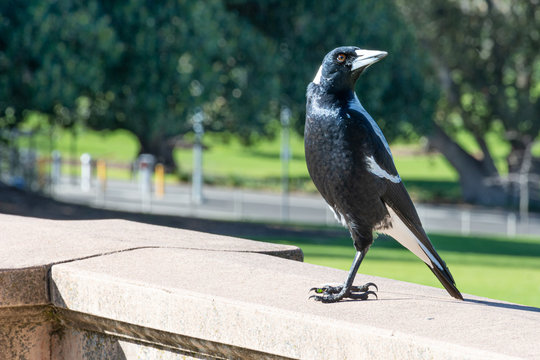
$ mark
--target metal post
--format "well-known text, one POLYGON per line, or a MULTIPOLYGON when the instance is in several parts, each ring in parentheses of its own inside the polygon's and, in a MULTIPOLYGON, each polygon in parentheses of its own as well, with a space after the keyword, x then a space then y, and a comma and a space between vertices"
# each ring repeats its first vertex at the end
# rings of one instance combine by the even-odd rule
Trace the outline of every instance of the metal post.
POLYGON ((200 107, 196 112, 192 119, 193 123, 193 129, 195 133, 195 141, 193 147, 193 162, 192 185, 192 203, 197 204, 201 204, 203 201, 203 179, 202 156, 202 138, 204 133, 204 129, 203 125, 204 115, 200 107))
POLYGON ((86 192, 90 190, 91 184, 91 176, 92 172, 91 169, 91 162, 92 158, 90 154, 86 153, 83 153, 80 158, 81 164, 81 190, 86 192))
POLYGON ((463 210, 461 214, 461 234, 466 236, 470 235, 471 231, 471 212, 468 210, 463 210))
POLYGON ((508 237, 515 237, 517 233, 517 217, 515 213, 511 212, 507 214, 507 218, 506 231, 508 237))
POLYGON ((61 153, 57 150, 56 150, 52 152, 52 153, 51 176, 51 184, 53 187, 60 183, 61 177, 61 170, 62 162, 61 153))
POLYGON ((150 211, 151 202, 151 192, 152 186, 151 182, 152 178, 153 168, 155 160, 154 156, 150 154, 141 154, 138 159, 139 169, 139 182, 141 194, 141 209, 144 213, 150 211))
POLYGON ((532 164, 532 154, 531 149, 533 144, 532 142, 527 145, 524 156, 522 162, 519 174, 519 213, 521 220, 528 221, 529 205, 529 179, 530 171, 532 164))
MULTIPOLYGON (((70 157, 71 159, 75 159, 77 154, 77 131, 74 124, 74 126, 72 129, 72 137, 70 147, 70 157)), ((76 173, 76 168, 70 165, 69 167, 70 171, 70 180, 72 185, 75 185, 77 176, 76 173)))
POLYGON ((281 110, 280 117, 282 128, 281 154, 282 172, 282 195, 281 218, 282 222, 287 222, 289 219, 289 171, 290 149, 289 133, 290 125, 290 117, 291 113, 289 107, 283 107, 281 110))

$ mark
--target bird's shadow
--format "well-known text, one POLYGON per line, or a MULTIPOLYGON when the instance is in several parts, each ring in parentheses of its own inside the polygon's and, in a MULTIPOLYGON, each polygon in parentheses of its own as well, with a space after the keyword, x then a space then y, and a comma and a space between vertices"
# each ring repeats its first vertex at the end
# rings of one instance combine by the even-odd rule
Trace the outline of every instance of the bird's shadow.
POLYGON ((502 308, 513 310, 527 311, 540 313, 540 308, 529 306, 516 304, 496 302, 496 301, 481 300, 473 299, 464 299, 464 302, 476 304, 489 306, 493 307, 502 308))
MULTIPOLYGON (((467 303, 479 305, 483 305, 492 307, 501 308, 512 310, 526 311, 531 312, 540 313, 540 308, 530 306, 508 303, 503 303, 495 301, 482 300, 474 299, 464 299, 462 303, 467 303)), ((337 303, 361 302, 382 301, 404 301, 411 300, 411 298, 406 296, 399 298, 369 298, 364 300, 362 299, 354 299, 346 298, 337 303)), ((456 301, 454 300, 448 300, 451 301, 456 301)))

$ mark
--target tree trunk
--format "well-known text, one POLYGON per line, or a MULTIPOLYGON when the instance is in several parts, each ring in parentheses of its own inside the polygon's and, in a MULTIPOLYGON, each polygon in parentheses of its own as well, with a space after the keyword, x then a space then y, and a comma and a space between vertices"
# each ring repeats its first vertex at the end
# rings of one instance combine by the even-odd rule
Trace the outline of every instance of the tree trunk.
POLYGON ((174 160, 173 153, 175 147, 175 143, 174 139, 154 139, 146 141, 139 138, 140 146, 139 155, 145 153, 154 155, 156 158, 156 163, 160 163, 164 165, 167 172, 172 172, 176 170, 177 166, 174 160))
POLYGON ((487 156, 483 161, 475 158, 469 154, 464 150, 455 142, 438 126, 434 125, 434 131, 429 138, 430 145, 442 153, 445 157, 458 172, 463 198, 466 202, 477 204, 493 206, 502 206, 507 205, 509 198, 506 188, 501 184, 500 177, 495 167, 490 164, 491 158, 487 156))

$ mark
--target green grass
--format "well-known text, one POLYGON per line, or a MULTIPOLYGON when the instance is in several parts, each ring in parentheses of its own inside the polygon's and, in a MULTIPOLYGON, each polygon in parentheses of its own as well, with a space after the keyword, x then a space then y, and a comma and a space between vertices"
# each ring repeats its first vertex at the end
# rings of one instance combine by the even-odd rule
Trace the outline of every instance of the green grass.
MULTIPOLYGON (((276 190, 280 189, 281 179, 280 138, 262 141, 250 147, 243 146, 235 139, 225 142, 216 135, 211 133, 204 136, 207 149, 204 153, 203 163, 206 183, 218 185, 268 188, 276 190)), ((454 201, 459 198, 460 192, 455 172, 440 154, 420 154, 418 144, 397 145, 395 156, 397 167, 416 200, 425 201, 441 200, 454 201)), ((117 179, 126 179, 130 176, 127 166, 137 155, 139 147, 137 140, 132 134, 125 130, 107 131, 95 131, 80 128, 77 135, 76 158, 85 152, 90 153, 94 159, 106 159, 109 164, 124 164, 125 168, 109 166, 108 176, 117 179)), ((302 137, 292 132, 290 142, 292 155, 289 165, 289 173, 292 190, 315 191, 306 168, 302 137)), ((71 131, 56 128, 51 139, 47 131, 38 134, 34 139, 34 145, 44 157, 49 154, 51 146, 60 151, 65 159, 72 157, 73 136, 71 131)), ((176 149, 174 156, 180 167, 180 179, 189 180, 192 167, 192 151, 188 149, 176 149)), ((70 168, 66 166, 63 172, 78 175, 79 167, 70 168)), ((30 142, 24 138, 19 141, 20 147, 28 147, 30 142)), ((178 176, 170 175, 166 179, 171 182, 178 181, 178 176)), ((26 124, 25 128, 30 128, 33 124, 26 124)))
MULTIPOLYGON (((540 307, 540 238, 464 237, 435 234, 430 234, 431 239, 438 251, 449 267, 461 292, 533 306, 540 307)), ((385 277, 432 286, 441 287, 437 279, 416 256, 391 239, 381 237, 375 241, 360 268, 360 273, 385 277)), ((306 262, 345 270, 349 270, 354 254, 354 250, 350 238, 344 236, 307 239, 303 238, 274 239, 270 238, 260 238, 257 240, 300 246, 304 253, 306 262)))
MULTIPOLYGON (((281 174, 280 149, 279 137, 272 141, 264 141, 247 148, 233 140, 228 143, 224 143, 210 135, 206 138, 205 142, 209 148, 204 155, 204 168, 207 180, 211 181, 214 177, 233 185, 251 185, 259 183, 266 187, 279 188, 281 174)), ((418 145, 400 145, 394 157, 399 171, 403 179, 410 188, 414 198, 423 201, 438 199, 442 199, 446 201, 455 201, 459 199, 460 193, 456 172, 441 154, 419 154, 418 145)), ((316 191, 308 175, 304 154, 303 138, 296 134, 291 134, 291 141, 292 158, 289 164, 289 173, 292 183, 293 190, 316 191)), ((181 166, 181 171, 189 174, 192 169, 192 152, 188 148, 176 151, 176 160, 181 166)))

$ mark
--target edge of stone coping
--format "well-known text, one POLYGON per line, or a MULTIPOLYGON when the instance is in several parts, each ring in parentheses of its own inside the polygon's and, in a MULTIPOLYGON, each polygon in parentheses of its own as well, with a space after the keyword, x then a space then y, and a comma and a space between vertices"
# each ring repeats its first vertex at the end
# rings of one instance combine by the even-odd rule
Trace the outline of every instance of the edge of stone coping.
MULTIPOLYGON (((386 359, 390 353, 394 358, 495 359, 512 359, 511 356, 405 333, 314 315, 238 300, 186 290, 171 289, 142 282, 124 282, 119 278, 108 276, 92 276, 93 271, 83 270, 74 274, 67 268, 55 268, 61 273, 60 290, 53 288, 53 303, 66 318, 72 327, 80 326, 85 329, 102 332, 111 332, 117 335, 172 346, 176 345, 185 350, 205 353, 216 351, 226 357, 241 355, 234 349, 247 349, 255 354, 270 354, 272 358, 310 358, 343 359, 354 358, 358 355, 376 359, 386 359), (139 297, 138 305, 152 301, 152 311, 142 311, 140 306, 126 306, 122 301, 67 307, 62 298, 62 289, 67 287, 83 298, 85 293, 92 292, 96 298, 104 297, 108 287, 121 290, 125 297, 132 299, 139 297), (78 291, 77 286, 82 286, 87 291, 78 291)), ((78 300, 70 299, 70 303, 81 304, 78 300)))
POLYGON ((0 244, 8 248, 0 256, 0 270, 21 269, 50 265, 138 248, 170 248, 217 251, 249 252, 265 254, 303 262, 303 254, 300 248, 290 245, 285 245, 215 234, 209 234, 204 232, 143 223, 121 219, 75 220, 52 220, 0 214, 0 224, 4 225, 8 235, 0 237, 0 244), (98 244, 92 245, 95 238, 100 238, 98 244), (34 254, 34 258, 28 256, 28 252, 34 254), (58 251, 58 246, 62 246, 62 251, 58 251), (15 253, 10 256, 10 248, 15 253), (85 246, 80 245, 81 240, 85 246), (35 253, 39 250, 40 254, 35 253))
POLYGON ((49 285, 49 271, 52 265, 43 265, 35 267, 16 269, 0 269, 0 309, 9 307, 50 304, 49 285))
MULTIPOLYGON (((45 305, 51 303, 50 286, 50 278, 49 273, 52 267, 56 265, 73 262, 120 253, 138 250, 159 248, 157 249, 170 249, 193 250, 221 252, 221 250, 213 250, 192 248, 188 247, 160 246, 140 246, 130 248, 98 253, 92 255, 35 266, 19 268, 0 268, 0 309, 8 307, 36 305, 45 305)), ((260 251, 246 250, 222 250, 224 252, 255 253, 303 262, 303 253, 300 248, 292 246, 284 245, 284 250, 264 250, 260 251)))

